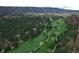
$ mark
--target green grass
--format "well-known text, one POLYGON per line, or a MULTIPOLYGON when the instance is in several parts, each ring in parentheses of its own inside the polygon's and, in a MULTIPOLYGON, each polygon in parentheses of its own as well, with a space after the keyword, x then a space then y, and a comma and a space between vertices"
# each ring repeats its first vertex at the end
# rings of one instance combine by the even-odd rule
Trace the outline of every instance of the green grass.
POLYGON ((16 49, 9 51, 12 53, 14 53, 17 52, 15 53, 19 52, 17 53, 26 52, 31 52, 34 48, 38 46, 38 42, 39 44, 43 39, 43 34, 38 35, 40 36, 33 38, 35 39, 31 39, 34 41, 27 41, 20 44, 19 47, 15 48, 16 49))

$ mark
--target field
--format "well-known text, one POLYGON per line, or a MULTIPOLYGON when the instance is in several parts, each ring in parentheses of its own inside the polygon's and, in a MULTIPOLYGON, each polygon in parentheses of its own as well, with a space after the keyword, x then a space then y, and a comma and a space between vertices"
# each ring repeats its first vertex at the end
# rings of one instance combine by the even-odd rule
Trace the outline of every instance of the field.
POLYGON ((61 16, 65 17, 69 16, 73 14, 79 15, 79 13, 75 12, 74 14, 74 12, 70 13, 65 12, 67 13, 24 13, 24 15, 35 16, 46 16, 44 17, 48 16, 46 17, 51 16, 61 16))
POLYGON ((0 52, 3 53, 66 53, 79 52, 79 45, 78 47, 79 43, 78 42, 79 34, 78 29, 79 31, 78 27, 79 17, 78 15, 64 14, 65 15, 61 14, 62 15, 58 14, 55 13, 54 15, 52 14, 48 15, 50 14, 37 14, 29 15, 31 14, 25 15, 27 14, 19 15, 0 15, 0 52))

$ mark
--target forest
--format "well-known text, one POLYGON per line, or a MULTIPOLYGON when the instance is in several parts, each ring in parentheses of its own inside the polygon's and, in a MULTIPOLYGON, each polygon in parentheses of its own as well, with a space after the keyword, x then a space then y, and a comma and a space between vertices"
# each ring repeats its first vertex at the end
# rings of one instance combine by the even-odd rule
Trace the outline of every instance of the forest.
POLYGON ((79 51, 79 26, 78 28, 79 24, 79 16, 74 14, 71 15, 66 17, 60 16, 37 16, 29 15, 31 16, 27 15, 8 15, 0 14, 0 52, 3 53, 78 53, 79 51))

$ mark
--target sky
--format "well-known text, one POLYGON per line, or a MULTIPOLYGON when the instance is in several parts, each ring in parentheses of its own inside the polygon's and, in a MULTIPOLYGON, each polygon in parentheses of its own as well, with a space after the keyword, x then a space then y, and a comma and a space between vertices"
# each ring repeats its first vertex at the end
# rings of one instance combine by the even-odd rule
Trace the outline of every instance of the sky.
POLYGON ((55 7, 67 9, 79 10, 79 1, 77 0, 0 0, 0 6, 21 6, 26 7, 26 6, 39 7, 55 7))

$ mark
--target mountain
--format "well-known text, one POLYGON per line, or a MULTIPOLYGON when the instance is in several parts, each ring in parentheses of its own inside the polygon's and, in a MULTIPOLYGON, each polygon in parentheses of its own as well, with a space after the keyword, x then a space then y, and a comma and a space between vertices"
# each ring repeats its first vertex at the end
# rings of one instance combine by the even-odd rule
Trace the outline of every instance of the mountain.
POLYGON ((73 12, 78 13, 79 13, 79 10, 70 10, 57 8, 47 7, 8 7, 0 6, 0 14, 15 14, 28 13, 75 13, 73 12))

